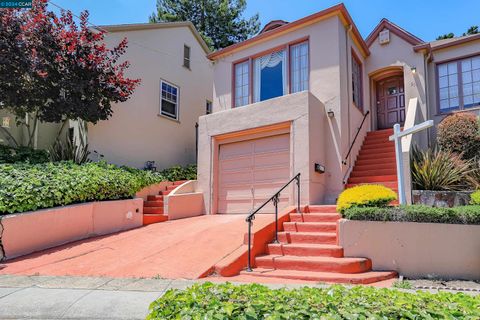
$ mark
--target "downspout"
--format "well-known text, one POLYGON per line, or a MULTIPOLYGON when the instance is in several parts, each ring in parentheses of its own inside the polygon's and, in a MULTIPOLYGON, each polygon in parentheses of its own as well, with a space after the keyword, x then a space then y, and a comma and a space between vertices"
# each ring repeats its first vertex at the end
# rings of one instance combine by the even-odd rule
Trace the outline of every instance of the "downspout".
POLYGON ((6 258, 5 255, 5 251, 3 246, 2 239, 4 229, 2 221, 2 217, 0 217, 0 261, 2 261, 6 258))
MULTIPOLYGON (((350 33, 352 30, 352 26, 350 23, 345 29, 345 42, 346 64, 347 94, 347 113, 348 123, 347 128, 348 126, 348 144, 346 145, 350 146, 351 142, 351 115, 350 110, 351 104, 350 106, 351 91, 350 89, 351 83, 349 75, 349 50, 348 42, 350 33)), ((348 165, 350 169, 352 165, 351 162, 351 158, 349 155, 348 164, 348 165)))
MULTIPOLYGON (((425 84, 425 96, 426 114, 426 118, 428 118, 424 120, 430 120, 431 116, 430 112, 429 91, 430 93, 429 86, 430 88, 429 74, 428 69, 429 71, 428 65, 433 59, 431 47, 429 46, 428 46, 426 55, 424 55, 424 70, 425 80, 424 78, 425 84)), ((428 147, 431 147, 431 136, 430 127, 428 130, 427 139, 427 143, 428 147)))

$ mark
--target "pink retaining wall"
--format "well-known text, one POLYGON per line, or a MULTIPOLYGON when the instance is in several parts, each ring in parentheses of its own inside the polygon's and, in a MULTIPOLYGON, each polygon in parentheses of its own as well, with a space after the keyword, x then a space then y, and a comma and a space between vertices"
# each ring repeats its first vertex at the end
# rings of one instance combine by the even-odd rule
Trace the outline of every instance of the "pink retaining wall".
POLYGON ((10 259, 75 241, 95 236, 103 235, 134 228, 142 226, 143 206, 143 199, 135 199, 85 203, 50 209, 46 209, 18 214, 4 216, 1 221, 3 228, 1 237, 5 256, 0 258, 10 259))

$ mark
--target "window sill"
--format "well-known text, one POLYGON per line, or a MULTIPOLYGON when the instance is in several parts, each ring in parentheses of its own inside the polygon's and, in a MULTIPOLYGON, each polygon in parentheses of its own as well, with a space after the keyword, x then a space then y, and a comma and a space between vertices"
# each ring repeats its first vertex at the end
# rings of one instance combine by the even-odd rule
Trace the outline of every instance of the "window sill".
POLYGON ((171 121, 174 122, 178 123, 179 124, 181 123, 179 119, 175 119, 165 115, 161 114, 157 114, 157 116, 171 121))
POLYGON ((453 114, 460 113, 476 111, 480 111, 480 106, 478 106, 474 107, 465 109, 457 110, 446 112, 438 112, 434 115, 437 116, 445 116, 453 114))

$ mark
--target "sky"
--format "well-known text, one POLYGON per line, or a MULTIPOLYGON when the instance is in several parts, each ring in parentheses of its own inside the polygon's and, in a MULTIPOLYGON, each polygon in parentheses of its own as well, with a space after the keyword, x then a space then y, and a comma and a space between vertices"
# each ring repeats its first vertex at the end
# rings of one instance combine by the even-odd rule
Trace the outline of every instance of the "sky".
MULTIPOLYGON (((460 35, 473 25, 480 25, 480 0, 403 0, 399 1, 387 0, 345 0, 344 2, 358 29, 365 38, 369 34, 382 18, 386 18, 422 39, 426 41, 434 40, 438 35, 452 32, 456 35, 460 35)), ((156 0, 51 0, 56 4, 77 14, 86 9, 90 12, 90 23, 100 25, 147 22, 150 14, 155 11, 156 0)), ((339 1, 323 0, 247 0, 247 9, 245 13, 247 17, 259 12, 262 26, 272 20, 278 19, 293 21, 339 3, 339 1)))

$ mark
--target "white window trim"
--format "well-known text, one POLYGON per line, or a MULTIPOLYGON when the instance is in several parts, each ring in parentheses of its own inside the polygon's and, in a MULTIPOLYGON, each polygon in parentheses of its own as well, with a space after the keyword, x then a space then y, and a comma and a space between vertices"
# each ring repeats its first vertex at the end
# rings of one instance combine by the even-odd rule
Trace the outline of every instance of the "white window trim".
POLYGON ((179 121, 179 115, 180 107, 179 109, 180 101, 180 87, 170 82, 163 79, 161 79, 160 82, 160 89, 159 96, 160 100, 159 107, 159 115, 168 119, 176 121, 179 121), (163 83, 164 83, 177 89, 177 97, 175 106, 176 114, 176 115, 166 112, 162 110, 162 103, 163 99, 162 94, 162 89, 163 83))

